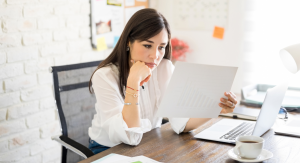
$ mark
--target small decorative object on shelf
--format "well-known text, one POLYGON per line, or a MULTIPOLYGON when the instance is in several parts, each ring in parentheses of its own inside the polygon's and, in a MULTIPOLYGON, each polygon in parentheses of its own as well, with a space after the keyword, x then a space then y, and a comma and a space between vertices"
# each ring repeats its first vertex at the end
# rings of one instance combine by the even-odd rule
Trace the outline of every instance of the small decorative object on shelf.
POLYGON ((189 46, 183 41, 176 38, 172 38, 171 40, 172 48, 172 62, 175 63, 177 61, 185 61, 186 57, 186 52, 189 52, 189 46))

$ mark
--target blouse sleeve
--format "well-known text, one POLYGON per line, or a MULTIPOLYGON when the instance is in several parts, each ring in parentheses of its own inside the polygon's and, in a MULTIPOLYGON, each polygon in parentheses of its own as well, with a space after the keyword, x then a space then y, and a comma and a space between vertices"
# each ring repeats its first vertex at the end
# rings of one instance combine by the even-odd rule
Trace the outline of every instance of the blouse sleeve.
POLYGON ((93 121, 93 125, 97 126, 102 129, 108 134, 109 140, 113 143, 118 144, 122 142, 126 144, 133 145, 138 145, 142 139, 143 133, 150 131, 152 127, 150 121, 147 119, 141 119, 140 123, 140 127, 128 128, 127 123, 123 120, 122 111, 124 104, 123 99, 119 91, 117 83, 117 79, 112 75, 112 71, 106 73, 101 71, 95 73, 92 79, 93 86, 92 86, 95 93, 97 102, 96 107, 97 114, 95 116, 93 121))
MULTIPOLYGON (((161 91, 161 97, 163 97, 172 75, 175 68, 171 61, 166 59, 163 59, 160 64, 160 70, 158 74, 159 75, 158 77, 160 81, 159 83, 161 91)), ((169 118, 169 121, 173 130, 178 134, 179 134, 184 130, 189 118, 169 118)))

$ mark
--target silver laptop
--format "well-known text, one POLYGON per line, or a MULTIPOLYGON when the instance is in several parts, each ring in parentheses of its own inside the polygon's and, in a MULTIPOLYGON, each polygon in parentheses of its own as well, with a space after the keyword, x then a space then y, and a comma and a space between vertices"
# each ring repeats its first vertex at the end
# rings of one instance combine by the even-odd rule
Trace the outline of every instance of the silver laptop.
POLYGON ((267 91, 260 113, 256 122, 254 121, 243 120, 227 119, 223 119, 193 137, 197 138, 216 141, 230 143, 235 143, 235 138, 240 135, 248 135, 261 136, 272 127, 275 122, 287 89, 289 84, 281 84, 267 91))

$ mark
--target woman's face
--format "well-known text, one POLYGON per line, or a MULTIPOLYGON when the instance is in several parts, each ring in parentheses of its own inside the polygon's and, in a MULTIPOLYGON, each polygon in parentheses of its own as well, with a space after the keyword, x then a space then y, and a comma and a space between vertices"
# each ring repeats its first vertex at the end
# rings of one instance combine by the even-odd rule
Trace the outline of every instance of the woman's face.
POLYGON ((160 33, 153 37, 147 40, 141 42, 136 40, 131 44, 129 41, 130 53, 130 58, 129 63, 131 68, 132 64, 130 61, 131 60, 144 62, 147 66, 153 70, 158 66, 162 59, 165 53, 165 49, 167 45, 168 41, 168 34, 165 28, 160 32, 160 33))

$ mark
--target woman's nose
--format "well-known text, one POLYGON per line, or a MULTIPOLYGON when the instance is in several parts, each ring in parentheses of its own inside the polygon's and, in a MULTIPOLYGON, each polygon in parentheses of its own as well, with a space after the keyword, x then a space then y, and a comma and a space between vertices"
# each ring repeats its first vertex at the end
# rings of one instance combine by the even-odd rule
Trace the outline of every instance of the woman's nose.
POLYGON ((152 59, 157 59, 159 55, 159 50, 155 50, 155 52, 154 50, 150 56, 152 59))

